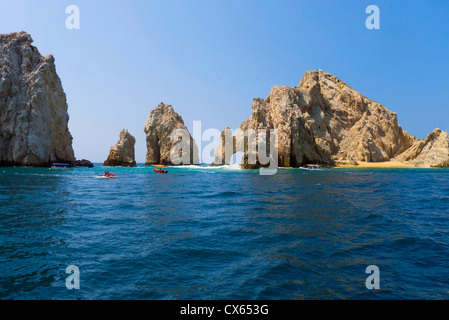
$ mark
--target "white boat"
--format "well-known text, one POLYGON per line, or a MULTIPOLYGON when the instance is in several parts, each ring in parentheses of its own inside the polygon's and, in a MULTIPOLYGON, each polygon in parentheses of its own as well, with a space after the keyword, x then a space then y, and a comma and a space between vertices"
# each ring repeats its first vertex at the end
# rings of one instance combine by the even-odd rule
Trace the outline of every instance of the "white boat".
POLYGON ((307 164, 306 166, 302 167, 301 168, 301 169, 310 170, 322 170, 322 169, 319 165, 315 164, 307 164))
POLYGON ((70 164, 68 163, 52 163, 51 168, 69 168, 70 166, 70 164))

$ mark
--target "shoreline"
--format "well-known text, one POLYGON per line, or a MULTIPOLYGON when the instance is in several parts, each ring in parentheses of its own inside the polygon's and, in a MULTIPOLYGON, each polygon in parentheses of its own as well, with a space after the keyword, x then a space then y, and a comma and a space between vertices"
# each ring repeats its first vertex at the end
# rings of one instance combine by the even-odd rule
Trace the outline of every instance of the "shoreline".
POLYGON ((383 162, 358 162, 358 165, 348 164, 349 165, 343 164, 338 164, 333 167, 336 168, 432 168, 430 164, 413 164, 405 162, 393 161, 387 161, 383 162))
MULTIPOLYGON (((395 161, 387 161, 385 162, 358 162, 358 165, 350 164, 337 164, 333 166, 321 166, 322 169, 340 169, 344 168, 349 169, 392 169, 396 168, 413 169, 426 168, 431 169, 437 169, 442 168, 428 164, 414 164, 395 161)), ((205 168, 209 169, 226 167, 231 169, 242 170, 259 170, 257 169, 243 169, 238 164, 226 165, 213 165, 202 163, 203 164, 191 165, 180 165, 166 166, 169 168, 205 168)), ((143 163, 136 163, 136 167, 126 166, 105 166, 99 162, 98 163, 94 162, 94 168, 137 168, 135 169, 150 168, 155 165, 146 165, 143 163)), ((0 166, 0 168, 43 168, 52 169, 52 167, 42 166, 0 166)), ((277 167, 278 170, 293 169, 302 169, 302 167, 277 167)), ((93 167, 77 166, 70 167, 70 169, 77 168, 86 168, 90 169, 93 167)))

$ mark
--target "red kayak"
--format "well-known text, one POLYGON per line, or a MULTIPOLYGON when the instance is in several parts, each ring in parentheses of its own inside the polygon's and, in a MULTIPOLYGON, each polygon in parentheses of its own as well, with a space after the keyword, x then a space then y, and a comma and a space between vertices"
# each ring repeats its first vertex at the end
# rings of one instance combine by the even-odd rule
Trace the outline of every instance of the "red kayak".
POLYGON ((168 173, 168 170, 165 170, 153 168, 153 171, 157 173, 168 173))

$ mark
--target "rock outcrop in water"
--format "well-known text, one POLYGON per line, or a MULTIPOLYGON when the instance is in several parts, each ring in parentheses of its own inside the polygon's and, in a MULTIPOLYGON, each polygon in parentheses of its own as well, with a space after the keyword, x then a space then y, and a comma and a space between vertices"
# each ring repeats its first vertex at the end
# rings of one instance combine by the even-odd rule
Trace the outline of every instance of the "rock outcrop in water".
MULTIPOLYGON (((409 148, 415 149, 429 156, 414 157, 414 161, 420 162, 425 158, 435 164, 443 162, 445 151, 444 146, 445 134, 438 134, 438 150, 432 147, 425 147, 402 128, 398 123, 396 114, 388 110, 382 105, 367 98, 333 75, 320 70, 307 71, 297 87, 275 85, 266 99, 257 98, 253 100, 251 116, 239 126, 240 131, 233 139, 233 152, 244 151, 242 167, 251 168, 261 166, 248 164, 248 149, 247 138, 243 133, 249 129, 255 130, 258 139, 257 130, 278 129, 278 167, 296 167, 309 163, 314 163, 331 165, 338 164, 355 164, 359 161, 372 162, 382 162, 397 158, 409 148)), ((221 164, 225 163, 224 154, 225 145, 223 139, 215 151, 215 163, 221 164)), ((428 138, 425 146, 434 145, 433 140, 428 138)))
POLYGON ((93 163, 91 161, 84 159, 80 160, 77 160, 71 163, 71 166, 74 167, 86 167, 90 168, 94 167, 93 163))
POLYGON ((196 144, 187 129, 181 116, 174 111, 172 106, 160 102, 159 106, 152 110, 146 122, 144 130, 146 134, 147 153, 145 165, 160 164, 170 165, 187 164, 199 164, 198 149, 196 144), (184 133, 183 139, 171 135, 177 133, 184 133), (180 163, 174 159, 174 155, 185 160, 180 163))
POLYGON ((429 165, 437 167, 449 167, 449 134, 437 128, 431 133, 430 133, 426 139, 417 139, 410 148, 398 156, 396 160, 410 162, 408 163, 419 165, 429 165))
POLYGON ((127 130, 123 129, 120 133, 120 137, 119 141, 115 145, 111 147, 109 155, 107 159, 102 166, 115 166, 132 167, 136 167, 135 154, 135 148, 134 150, 135 142, 135 138, 127 130))
POLYGON ((20 32, 0 35, 0 165, 46 166, 53 162, 60 162, 71 163, 75 161, 74 152, 72 148, 72 137, 68 128, 68 119, 66 96, 63 90, 60 79, 56 73, 53 55, 41 56, 37 48, 31 45, 32 39, 28 33, 20 32))
POLYGON ((230 165, 232 155, 237 152, 236 143, 236 137, 232 135, 232 128, 227 127, 220 133, 220 139, 219 143, 214 152, 215 158, 213 165, 230 165))

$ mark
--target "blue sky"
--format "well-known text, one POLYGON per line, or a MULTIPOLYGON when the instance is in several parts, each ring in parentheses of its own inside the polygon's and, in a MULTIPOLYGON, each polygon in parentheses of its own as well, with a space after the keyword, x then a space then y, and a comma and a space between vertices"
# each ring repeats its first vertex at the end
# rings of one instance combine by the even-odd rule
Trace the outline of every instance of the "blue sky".
POLYGON ((436 127, 449 131, 449 21, 449 0, 420 1, 366 1, 362 0, 346 1, 265 1, 259 0, 197 1, 110 1, 16 0, 1 1, 0 20, 0 34, 24 30, 32 35, 35 45, 43 55, 54 54, 56 67, 67 96, 70 118, 69 127, 74 139, 73 144, 77 158, 101 162, 106 159, 110 146, 116 143, 121 129, 126 128, 136 137, 136 161, 144 162, 146 151, 144 125, 150 111, 162 101, 173 106, 191 130, 193 121, 202 121, 202 128, 222 129, 227 126, 235 129, 250 115, 252 99, 256 97, 265 98, 274 84, 296 86, 307 70, 321 69, 335 75, 369 98, 378 102, 397 113, 399 122, 405 130, 422 139, 436 127), (380 30, 367 30, 365 8, 372 3, 380 8, 380 30), (76 4, 80 10, 80 30, 68 30, 65 25, 67 5, 76 4))

